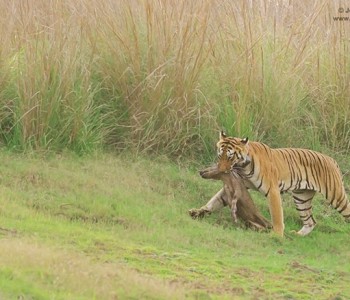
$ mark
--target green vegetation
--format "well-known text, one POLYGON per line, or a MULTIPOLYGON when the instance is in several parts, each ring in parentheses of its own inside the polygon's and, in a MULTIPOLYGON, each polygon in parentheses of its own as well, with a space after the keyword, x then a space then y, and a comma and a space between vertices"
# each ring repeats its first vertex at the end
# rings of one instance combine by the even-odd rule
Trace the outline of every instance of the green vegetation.
POLYGON ((350 144, 349 67, 350 62, 349 35, 345 22, 335 21, 332 16, 339 16, 337 2, 305 1, 301 3, 262 0, 249 3, 245 1, 165 1, 146 0, 128 1, 56 1, 38 0, 34 1, 1 1, 0 6, 2 13, 0 27, 0 134, 2 143, 14 149, 45 149, 58 150, 69 148, 78 153, 90 152, 101 147, 111 147, 119 150, 131 148, 140 153, 166 154, 175 157, 191 154, 194 149, 203 159, 211 157, 218 130, 224 128, 231 134, 265 141, 273 146, 299 146, 347 152, 350 144))
MULTIPOLYGON (((319 224, 309 237, 303 238, 289 234, 283 240, 270 233, 260 233, 242 229, 232 224, 229 210, 225 209, 201 221, 193 220, 186 214, 189 208, 202 206, 222 185, 216 182, 201 179, 194 170, 176 165, 164 158, 153 160, 103 155, 82 158, 67 154, 45 157, 34 155, 17 155, 1 152, 0 156, 2 163, 1 171, 0 292, 2 299, 202 299, 346 299, 350 296, 349 280, 350 270, 348 244, 350 228, 335 211, 325 206, 322 198, 315 199, 315 214, 319 224)), ((301 226, 291 198, 287 194, 284 198, 287 233, 301 226)), ((264 214, 268 217, 266 200, 255 193, 254 198, 264 214)))
MULTIPOLYGON (((338 11, 338 3, 323 1, 233 1, 229 0, 175 1, 140 0, 61 1, 37 0, 33 1, 0 1, 0 140, 1 178, 0 233, 0 299, 7 299, 279 299, 348 299, 350 271, 348 244, 350 229, 334 211, 322 205, 322 198, 316 199, 314 209, 319 225, 309 237, 301 238, 289 233, 283 241, 272 234, 247 231, 232 225, 229 212, 225 210, 200 221, 194 221, 187 214, 188 209, 201 206, 220 188, 220 183, 201 180, 196 170, 215 159, 214 152, 218 131, 224 128, 229 134, 263 141, 272 146, 305 147, 325 152, 336 158, 343 170, 349 169, 350 129, 350 56, 348 23, 332 19, 345 14, 338 11)), ((286 232, 300 228, 297 212, 288 195, 284 199, 286 232)), ((266 200, 257 194, 252 194, 260 209, 268 217, 266 200)))

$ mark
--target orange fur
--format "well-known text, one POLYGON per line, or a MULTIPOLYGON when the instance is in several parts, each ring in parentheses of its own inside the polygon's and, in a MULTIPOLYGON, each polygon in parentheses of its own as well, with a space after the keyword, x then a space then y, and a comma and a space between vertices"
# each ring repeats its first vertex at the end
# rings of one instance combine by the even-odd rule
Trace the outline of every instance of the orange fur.
POLYGON ((329 203, 348 220, 350 220, 350 205, 346 195, 342 180, 342 176, 339 168, 335 160, 330 157, 314 151, 305 149, 289 148, 281 148, 273 149, 262 143, 256 142, 248 142, 247 139, 228 137, 223 133, 221 133, 219 142, 217 143, 218 153, 218 163, 219 169, 223 172, 229 172, 233 168, 241 176, 249 187, 257 189, 268 198, 274 231, 282 236, 284 231, 283 212, 280 192, 290 191, 293 195, 294 201, 298 210, 304 226, 298 233, 301 235, 306 235, 311 232, 316 223, 313 217, 311 202, 315 192, 319 192, 323 194, 329 203))

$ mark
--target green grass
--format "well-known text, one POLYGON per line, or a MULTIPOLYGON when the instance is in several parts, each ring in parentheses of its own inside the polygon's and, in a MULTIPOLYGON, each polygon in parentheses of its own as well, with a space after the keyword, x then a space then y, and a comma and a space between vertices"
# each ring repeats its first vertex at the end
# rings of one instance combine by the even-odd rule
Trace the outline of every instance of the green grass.
MULTIPOLYGON (((335 211, 322 205, 322 198, 318 197, 315 202, 315 214, 319 224, 309 237, 300 238, 287 232, 301 227, 290 197, 284 196, 287 237, 283 240, 270 233, 259 233, 232 226, 229 209, 223 210, 200 221, 192 220, 187 213, 188 209, 201 206, 221 187, 220 183, 201 179, 193 167, 177 166, 163 157, 155 160, 103 154, 82 158, 71 154, 57 155, 18 155, 1 152, 2 167, 0 173, 1 182, 0 239, 0 294, 3 299, 172 299, 345 299, 350 297, 349 281, 350 271, 348 244, 350 228, 335 211)), ((266 200, 254 192, 253 197, 264 214, 268 217, 266 200)))
MULTIPOLYGON (((262 141, 274 147, 305 147, 331 154, 347 170, 350 163, 345 155, 350 148, 349 69, 349 33, 344 22, 332 20, 341 14, 337 3, 325 2, 255 1, 252 6, 246 1, 179 1, 176 5, 171 1, 144 0, 136 1, 35 1, 0 1, 0 126, 0 145, 11 152, 0 152, 2 163, 0 170, 0 298, 9 299, 192 299, 350 299, 348 242, 350 229, 334 211, 322 205, 323 199, 319 196, 314 206, 318 227, 309 237, 301 238, 287 233, 300 227, 299 218, 289 196, 284 196, 287 239, 281 240, 272 234, 247 231, 232 225, 229 210, 224 210, 201 221, 194 221, 187 214, 188 209, 201 206, 221 187, 220 183, 203 180, 196 174, 201 162, 213 161, 218 130, 225 128, 228 134, 262 141), (118 156, 100 154, 101 149, 110 149, 133 154, 118 156)), ((254 198, 259 208, 268 216, 266 200, 254 192, 254 198)))

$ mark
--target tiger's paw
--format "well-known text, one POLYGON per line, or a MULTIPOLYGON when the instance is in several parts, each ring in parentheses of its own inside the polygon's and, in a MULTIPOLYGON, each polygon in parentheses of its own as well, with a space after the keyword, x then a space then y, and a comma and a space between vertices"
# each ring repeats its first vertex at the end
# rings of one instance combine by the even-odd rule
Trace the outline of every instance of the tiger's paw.
POLYGON ((280 225, 275 225, 274 224, 272 233, 282 238, 284 237, 284 224, 280 225))
POLYGON ((305 236, 307 235, 314 229, 315 225, 305 225, 298 231, 296 231, 294 230, 290 232, 300 236, 305 236))
POLYGON ((307 235, 312 231, 315 226, 316 225, 304 225, 301 230, 298 231, 297 234, 302 236, 306 236, 307 235))

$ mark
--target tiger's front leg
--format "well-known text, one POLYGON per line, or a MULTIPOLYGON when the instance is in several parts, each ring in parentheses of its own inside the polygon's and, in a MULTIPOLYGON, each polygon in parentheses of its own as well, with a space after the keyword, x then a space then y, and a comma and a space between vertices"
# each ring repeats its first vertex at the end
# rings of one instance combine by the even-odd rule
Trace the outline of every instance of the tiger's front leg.
POLYGON ((222 188, 219 192, 214 195, 208 202, 207 204, 198 209, 193 208, 189 210, 189 214, 193 219, 202 218, 206 215, 210 214, 213 212, 218 210, 227 205, 227 197, 224 188, 222 188))
POLYGON ((283 237, 284 233, 284 224, 282 202, 279 190, 276 188, 272 188, 271 186, 271 188, 268 192, 267 197, 269 201, 269 208, 271 216, 273 228, 274 232, 283 237))

